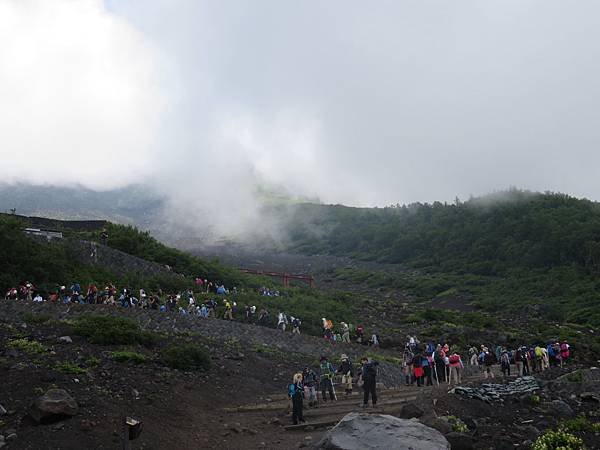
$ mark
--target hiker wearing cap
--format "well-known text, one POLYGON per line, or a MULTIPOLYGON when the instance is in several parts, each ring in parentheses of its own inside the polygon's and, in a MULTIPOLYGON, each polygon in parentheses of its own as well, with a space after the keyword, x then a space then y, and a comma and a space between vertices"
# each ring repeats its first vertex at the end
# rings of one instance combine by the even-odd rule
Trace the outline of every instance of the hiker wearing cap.
POLYGON ((305 390, 305 394, 308 398, 308 403, 309 407, 317 407, 317 395, 316 390, 318 383, 318 377, 312 369, 307 366, 304 370, 302 374, 303 378, 302 380, 305 390))
POLYGON ((330 400, 333 401, 336 399, 335 393, 333 385, 333 378, 335 374, 335 371, 331 363, 328 361, 326 356, 322 356, 320 359, 320 377, 323 401, 326 402, 327 400, 327 393, 329 393, 330 400))
POLYGON ((344 385, 345 391, 346 396, 351 395, 353 388, 352 384, 353 378, 353 367, 352 363, 346 354, 342 354, 341 359, 341 363, 336 373, 342 373, 342 384, 344 385))

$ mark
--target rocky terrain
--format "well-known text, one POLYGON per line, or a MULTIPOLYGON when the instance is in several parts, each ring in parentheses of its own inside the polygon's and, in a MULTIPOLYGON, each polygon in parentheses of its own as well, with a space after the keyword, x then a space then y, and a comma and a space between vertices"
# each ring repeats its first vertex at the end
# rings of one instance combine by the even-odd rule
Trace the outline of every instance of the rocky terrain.
MULTIPOLYGON (((307 425, 290 428, 289 402, 285 397, 286 387, 293 373, 308 363, 314 367, 320 353, 336 358, 343 352, 355 359, 365 352, 365 348, 357 345, 333 346, 316 337, 294 335, 263 327, 214 319, 203 320, 149 311, 128 311, 95 305, 39 305, 3 302, 0 323, 0 345, 3 350, 0 369, 3 382, 0 386, 0 447, 30 449, 116 448, 121 443, 123 417, 131 416, 144 422, 140 438, 132 442, 132 448, 160 449, 175 448, 294 448, 315 446, 327 429, 347 414, 359 410, 360 401, 357 394, 306 412, 307 425), (72 324, 80 317, 98 313, 126 315, 160 338, 151 348, 140 345, 99 345, 73 333, 72 324), (187 371, 168 368, 161 361, 161 349, 173 341, 198 343, 208 350, 212 364, 207 371, 187 371), (39 406, 43 396, 63 395, 68 394, 65 410, 51 412, 42 420, 39 406), (115 352, 126 350, 144 355, 144 361, 137 364, 115 360, 115 352)), ((483 386, 477 368, 469 369, 463 386, 449 393, 449 386, 416 388, 403 386, 399 367, 385 361, 396 354, 381 349, 376 356, 382 363, 379 407, 371 412, 392 415, 406 419, 415 418, 442 433, 454 448, 527 448, 539 434, 581 414, 594 423, 600 414, 599 369, 554 368, 531 380, 522 380, 507 387, 499 374, 496 381, 501 387, 483 386), (479 388, 503 401, 483 401, 472 395, 459 395, 458 389, 479 388)), ((584 430, 583 435, 590 449, 600 444, 597 433, 584 430)))

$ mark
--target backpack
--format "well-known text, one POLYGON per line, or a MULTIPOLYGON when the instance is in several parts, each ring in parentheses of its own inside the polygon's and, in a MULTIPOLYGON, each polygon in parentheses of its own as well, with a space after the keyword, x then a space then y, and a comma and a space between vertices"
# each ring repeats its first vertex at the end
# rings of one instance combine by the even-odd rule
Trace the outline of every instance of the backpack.
POLYGON ((435 351, 435 347, 433 343, 428 343, 426 349, 426 353, 431 354, 433 354, 435 351))
POLYGON ((460 359, 460 356, 456 354, 454 354, 449 357, 449 362, 450 364, 454 364, 459 363, 460 359))
POLYGON ((331 364, 329 362, 325 362, 320 365, 321 375, 324 378, 332 378, 332 372, 333 372, 331 364))
POLYGON ((487 352, 484 356, 484 363, 487 365, 492 365, 494 362, 494 356, 491 352, 487 352))
POLYGON ((444 361, 445 355, 444 350, 434 351, 434 360, 439 362, 440 361, 444 361))
POLYGON ((375 378, 377 375, 377 368, 374 363, 369 363, 365 365, 363 379, 366 378, 375 378))

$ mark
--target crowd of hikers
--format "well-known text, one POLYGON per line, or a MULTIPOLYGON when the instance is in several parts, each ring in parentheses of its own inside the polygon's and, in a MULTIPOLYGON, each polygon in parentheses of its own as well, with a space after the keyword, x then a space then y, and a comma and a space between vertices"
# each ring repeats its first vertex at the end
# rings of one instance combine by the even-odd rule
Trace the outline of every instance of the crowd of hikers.
MULTIPOLYGON (((222 284, 198 277, 195 282, 196 290, 189 289, 177 294, 147 293, 143 288, 137 291, 124 287, 119 290, 111 283, 100 289, 92 282, 85 290, 76 282, 69 287, 59 286, 45 297, 28 281, 9 289, 5 295, 5 300, 21 300, 35 302, 95 304, 104 304, 132 308, 152 309, 164 312, 173 312, 185 315, 196 315, 203 318, 218 317, 231 321, 238 314, 237 303, 226 298, 235 298, 237 288, 228 289, 222 284)), ((346 354, 342 354, 339 361, 332 362, 322 355, 317 372, 309 367, 294 374, 292 382, 288 387, 288 393, 293 405, 293 424, 304 422, 302 413, 303 401, 307 399, 309 407, 317 407, 319 390, 323 402, 337 400, 336 385, 343 387, 345 397, 352 395, 354 382, 363 389, 363 407, 368 407, 369 397, 373 406, 377 404, 376 382, 379 363, 365 356, 356 367, 346 354)), ((504 377, 522 376, 543 371, 553 366, 563 366, 570 357, 570 347, 567 340, 550 342, 544 345, 517 346, 513 348, 502 346, 472 346, 466 350, 469 365, 478 366, 483 379, 494 378, 493 366, 499 364, 504 377)), ((407 386, 431 386, 445 383, 449 385, 461 383, 465 364, 457 346, 451 347, 446 343, 422 343, 414 336, 408 335, 401 360, 402 379, 407 386)), ((380 339, 378 333, 372 333, 368 340, 363 325, 352 326, 342 321, 335 327, 332 319, 322 318, 323 339, 331 343, 354 343, 379 347, 380 339)), ((243 309, 243 321, 268 326, 271 322, 269 311, 265 307, 259 310, 256 306, 246 305, 243 309)), ((275 317, 276 328, 284 332, 290 325, 294 334, 300 334, 301 319, 280 312, 275 317)), ((279 292, 269 290, 263 287, 258 290, 260 294, 266 296, 278 296, 279 292)))
MULTIPOLYGON (((301 319, 288 314, 281 310, 273 316, 266 307, 258 308, 254 305, 245 305, 239 309, 236 300, 238 292, 237 287, 227 288, 221 282, 214 282, 202 277, 195 277, 195 289, 189 289, 176 293, 165 293, 160 289, 155 292, 148 292, 144 289, 135 290, 128 287, 117 288, 112 282, 100 288, 94 283, 90 283, 84 288, 77 282, 73 282, 68 288, 65 284, 43 295, 29 280, 7 290, 5 296, 5 300, 19 300, 68 304, 99 304, 129 308, 149 309, 205 318, 214 317, 229 320, 240 319, 245 322, 265 326, 273 326, 284 332, 289 329, 295 334, 301 334, 301 319)), ((379 347, 379 334, 373 333, 367 340, 363 325, 353 327, 342 321, 335 327, 331 319, 322 318, 323 336, 329 343, 343 342, 348 343, 353 342, 379 347)), ((257 292, 262 296, 286 297, 286 293, 281 294, 277 290, 261 287, 257 292)))
MULTIPOLYGON (((379 363, 368 357, 363 357, 359 366, 355 366, 346 354, 342 354, 336 365, 323 355, 320 359, 320 364, 317 372, 307 366, 304 370, 293 375, 292 383, 288 387, 288 395, 292 402, 292 422, 296 424, 304 422, 302 411, 304 405, 303 401, 307 399, 309 408, 318 407, 320 390, 322 402, 334 401, 338 400, 335 385, 344 390, 344 396, 352 395, 354 380, 363 391, 363 408, 368 407, 369 397, 374 408, 377 403, 376 387, 379 363)), ((570 347, 567 340, 560 342, 552 342, 545 346, 520 346, 511 350, 499 345, 492 351, 485 344, 479 347, 471 346, 468 350, 469 358, 468 365, 478 366, 483 378, 494 378, 493 366, 499 364, 504 377, 511 377, 511 366, 515 368, 512 374, 519 377, 543 371, 554 366, 563 366, 570 357, 570 347)), ((406 386, 439 386, 443 383, 450 385, 460 385, 465 364, 457 349, 451 349, 448 344, 437 344, 429 343, 422 345, 416 337, 408 335, 402 359, 402 377, 406 386)))

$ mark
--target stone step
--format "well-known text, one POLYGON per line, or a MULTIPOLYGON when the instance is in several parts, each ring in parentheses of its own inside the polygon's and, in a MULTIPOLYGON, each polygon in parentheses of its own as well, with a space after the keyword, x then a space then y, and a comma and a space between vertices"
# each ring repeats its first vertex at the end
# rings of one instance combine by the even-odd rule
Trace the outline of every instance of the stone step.
MULTIPOLYGON (((307 408, 304 409, 304 413, 307 418, 327 416, 340 413, 345 414, 350 412, 359 411, 362 409, 362 400, 358 400, 350 404, 338 405, 335 403, 329 404, 329 407, 307 408)), ((417 396, 410 397, 401 399, 385 400, 380 401, 377 406, 378 409, 383 409, 395 407, 400 407, 405 404, 417 400, 417 396)))
MULTIPOLYGON (((384 395, 389 396, 406 394, 414 391, 418 387, 414 386, 404 386, 400 388, 394 388, 379 390, 377 389, 378 395, 384 395)), ((287 394, 277 394, 264 397, 265 400, 270 399, 268 402, 270 404, 281 401, 289 401, 287 394)), ((335 386, 337 397, 340 398, 345 395, 344 391, 343 386, 339 386, 335 386)), ((353 396, 359 393, 362 395, 362 389, 356 386, 355 387, 353 396)), ((435 388, 435 386, 427 386, 425 387, 419 389, 425 391, 435 388)), ((444 386, 444 383, 441 383, 441 386, 444 386)), ((316 392, 320 394, 320 390, 316 392)))
POLYGON ((304 415, 307 420, 305 424, 291 425, 284 426, 285 431, 304 431, 321 428, 329 428, 335 425, 347 414, 351 412, 363 412, 371 414, 387 414, 392 415, 400 412, 402 404, 397 405, 379 405, 375 408, 369 408, 363 409, 359 407, 355 409, 346 411, 317 417, 313 421, 311 416, 304 415))

